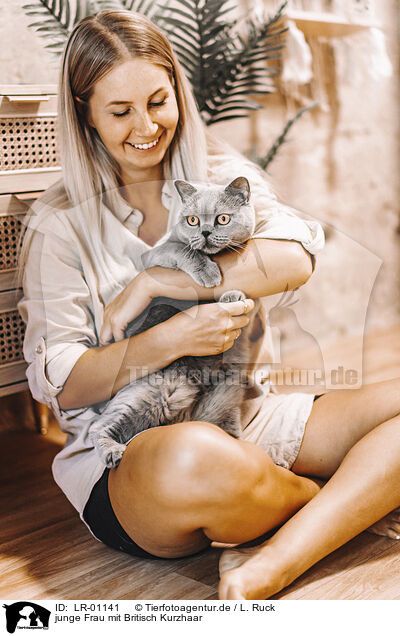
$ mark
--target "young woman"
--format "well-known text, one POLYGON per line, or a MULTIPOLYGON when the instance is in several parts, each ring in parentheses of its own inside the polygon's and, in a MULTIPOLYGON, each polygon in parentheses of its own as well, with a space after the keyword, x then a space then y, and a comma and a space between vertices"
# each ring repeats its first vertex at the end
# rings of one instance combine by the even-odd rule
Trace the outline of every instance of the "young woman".
MULTIPOLYGON (((27 325, 24 354, 29 364, 27 375, 33 397, 51 405, 69 441, 53 462, 54 477, 94 536, 108 545, 139 556, 172 558, 192 554, 216 542, 242 544, 283 523, 282 528, 244 564, 222 574, 220 598, 265 598, 281 589, 315 562, 400 505, 400 383, 396 381, 323 395, 318 401, 308 394, 276 395, 267 384, 255 383, 242 404, 242 439, 235 440, 210 422, 187 421, 147 430, 131 440, 117 469, 105 470, 89 439, 90 428, 110 398, 130 381, 161 368, 185 354, 202 356, 227 350, 243 328, 251 329, 254 363, 260 358, 263 330, 262 315, 254 310, 253 300, 302 285, 312 273, 313 257, 323 246, 322 230, 316 223, 303 221, 276 201, 259 170, 234 151, 224 151, 206 133, 187 82, 166 38, 145 17, 128 12, 104 11, 77 24, 67 44, 61 72, 59 115, 61 136, 63 177, 33 206, 22 254, 24 296, 18 307, 27 325), (181 271, 158 268, 142 271, 141 255, 163 237, 176 221, 177 207, 170 181, 177 178, 226 184, 239 175, 248 176, 257 217, 256 232, 243 249, 215 256, 224 278, 218 288, 203 288, 181 271), (123 328, 157 296, 211 301, 180 313, 164 323, 126 340, 123 328), (214 302, 226 289, 242 289, 250 300, 228 304, 214 302), (330 479, 321 492, 310 476, 330 479)), ((400 528, 394 520, 395 535, 400 528)))

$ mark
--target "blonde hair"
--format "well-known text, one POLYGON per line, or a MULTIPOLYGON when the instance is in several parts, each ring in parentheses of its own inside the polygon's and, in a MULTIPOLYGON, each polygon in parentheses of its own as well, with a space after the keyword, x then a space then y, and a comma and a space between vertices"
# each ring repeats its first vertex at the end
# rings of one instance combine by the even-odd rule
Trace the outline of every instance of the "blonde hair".
POLYGON ((164 68, 175 90, 179 113, 179 121, 175 135, 164 161, 164 178, 206 179, 206 148, 204 126, 199 114, 188 82, 166 37, 151 21, 141 14, 125 11, 103 11, 95 15, 84 18, 73 30, 66 47, 62 64, 59 91, 59 118, 61 150, 65 189, 72 203, 89 199, 105 190, 109 191, 118 186, 119 167, 109 154, 95 129, 89 125, 86 114, 87 106, 96 83, 117 65, 131 58, 138 57, 164 68), (76 98, 82 101, 83 105, 77 104, 76 98))
MULTIPOLYGON (((132 58, 139 57, 165 68, 175 92, 179 111, 179 120, 173 140, 163 160, 164 179, 207 180, 207 150, 205 126, 201 119, 190 85, 169 42, 160 29, 143 15, 129 11, 116 11, 106 10, 83 19, 74 28, 67 42, 62 61, 58 91, 58 127, 64 188, 70 207, 77 207, 81 210, 79 233, 86 243, 90 252, 101 253, 101 218, 100 209, 104 193, 112 210, 121 202, 118 164, 105 147, 96 130, 90 126, 87 117, 87 105, 96 83, 116 66, 132 58)), ((46 204, 40 197, 32 207, 32 216, 42 213, 44 207, 50 215, 52 206, 45 195, 46 204)), ((20 255, 20 280, 29 249, 28 231, 20 255)))

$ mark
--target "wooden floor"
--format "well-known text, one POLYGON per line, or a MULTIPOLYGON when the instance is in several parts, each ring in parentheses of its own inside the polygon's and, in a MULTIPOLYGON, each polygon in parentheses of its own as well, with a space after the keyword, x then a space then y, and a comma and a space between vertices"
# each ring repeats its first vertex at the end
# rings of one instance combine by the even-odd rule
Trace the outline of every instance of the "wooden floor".
MULTIPOLYGON (((23 395, 1 399, 0 404, 0 434, 2 457, 0 464, 1 496, 0 553, 0 599, 216 599, 218 580, 217 568, 220 550, 212 549, 194 557, 172 560, 143 560, 119 553, 94 540, 53 481, 50 470, 52 459, 62 445, 63 436, 54 425, 46 437, 33 432, 29 402, 23 404, 23 395)), ((400 599, 400 545, 392 540, 364 533, 319 563, 275 598, 285 599, 400 599)), ((389 378, 400 374, 400 325, 367 338, 364 360, 364 377, 367 382, 389 378)), ((342 342, 344 356, 351 356, 350 342, 342 342)))

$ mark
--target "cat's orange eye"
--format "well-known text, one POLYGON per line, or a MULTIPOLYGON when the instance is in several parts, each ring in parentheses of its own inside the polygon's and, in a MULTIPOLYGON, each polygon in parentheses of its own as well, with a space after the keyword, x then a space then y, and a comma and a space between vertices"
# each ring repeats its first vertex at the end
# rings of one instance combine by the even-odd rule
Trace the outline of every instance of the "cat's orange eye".
POLYGON ((226 214, 222 214, 217 217, 217 223, 221 225, 225 225, 229 223, 231 216, 226 214))
POLYGON ((195 226, 199 224, 199 218, 196 216, 188 216, 187 219, 188 224, 192 226, 195 226))

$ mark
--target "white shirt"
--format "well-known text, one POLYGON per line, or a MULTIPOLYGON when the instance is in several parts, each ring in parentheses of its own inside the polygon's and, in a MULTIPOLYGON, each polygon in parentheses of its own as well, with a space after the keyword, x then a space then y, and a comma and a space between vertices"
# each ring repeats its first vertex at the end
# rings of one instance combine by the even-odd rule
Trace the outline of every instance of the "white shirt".
MULTIPOLYGON (((151 247, 138 237, 138 229, 144 218, 140 211, 132 209, 121 196, 118 209, 111 210, 103 201, 101 208, 103 231, 104 257, 100 259, 90 252, 76 229, 81 209, 69 206, 61 180, 43 194, 40 201, 47 204, 35 214, 35 205, 28 224, 34 230, 23 280, 24 296, 17 306, 26 324, 24 355, 28 363, 27 376, 31 393, 37 401, 48 404, 53 410, 61 427, 68 435, 64 449, 56 456, 52 467, 55 480, 81 515, 93 487, 105 468, 89 440, 88 434, 91 424, 98 418, 99 408, 87 407, 65 411, 60 409, 57 397, 79 357, 89 348, 98 346, 104 308, 142 268, 141 255, 151 247)), ((291 209, 278 203, 266 183, 264 188, 252 183, 251 176, 244 170, 238 173, 225 160, 219 175, 213 174, 216 182, 227 184, 238 174, 243 174, 249 178, 257 220, 254 238, 286 239, 299 241, 309 253, 315 254, 323 247, 324 239, 322 230, 318 223, 299 219, 291 209)), ((253 418, 269 390, 268 385, 264 385, 250 395, 243 409, 243 428, 253 418)), ((163 185, 162 202, 169 211, 168 230, 176 223, 177 198, 172 195, 174 187, 168 181, 163 185)))

